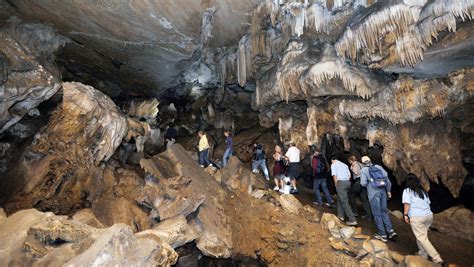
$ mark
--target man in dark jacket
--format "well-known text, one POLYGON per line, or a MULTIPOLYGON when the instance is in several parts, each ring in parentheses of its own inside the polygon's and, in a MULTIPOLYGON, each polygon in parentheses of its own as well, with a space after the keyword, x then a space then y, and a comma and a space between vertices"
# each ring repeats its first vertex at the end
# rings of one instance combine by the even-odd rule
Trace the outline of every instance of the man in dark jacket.
POLYGON ((323 204, 323 202, 322 197, 320 193, 320 186, 325 196, 327 201, 324 205, 329 206, 329 207, 333 206, 334 202, 331 195, 328 190, 327 185, 327 181, 326 174, 328 169, 328 164, 326 160, 319 150, 315 150, 312 159, 311 164, 312 170, 313 184, 313 188, 315 195, 316 199, 313 203, 319 206, 323 204))
POLYGON ((266 165, 266 158, 265 151, 262 145, 255 142, 254 147, 254 152, 252 164, 252 169, 253 173, 259 173, 258 168, 259 166, 262 170, 264 174, 266 180, 270 180, 269 173, 268 169, 266 165))

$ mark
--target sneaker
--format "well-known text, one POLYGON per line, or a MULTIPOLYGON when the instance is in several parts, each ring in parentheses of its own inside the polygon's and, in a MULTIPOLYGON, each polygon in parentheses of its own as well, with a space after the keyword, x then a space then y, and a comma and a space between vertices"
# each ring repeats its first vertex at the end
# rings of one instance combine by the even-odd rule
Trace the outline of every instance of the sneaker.
POLYGON ((316 202, 312 202, 313 204, 317 206, 321 206, 323 204, 318 202, 314 201, 316 202))
POLYGON ((200 167, 204 168, 204 165, 200 165, 200 167))
POLYGON ((346 225, 351 226, 356 226, 357 224, 357 222, 355 221, 350 222, 352 221, 348 221, 346 224, 346 225))
POLYGON ((445 266, 445 262, 442 260, 440 261, 436 261, 435 263, 441 266, 445 266))
POLYGON ((269 177, 265 177, 265 180, 268 181, 271 179, 269 177))
POLYGON ((387 236, 378 234, 376 234, 375 233, 374 238, 379 240, 383 242, 387 242, 388 241, 387 236))
POLYGON ((290 190, 290 194, 298 194, 299 192, 297 188, 293 188, 290 190))
POLYGON ((343 222, 344 220, 345 222, 345 218, 342 217, 338 217, 339 220, 343 222))
POLYGON ((324 203, 324 205, 328 207, 332 207, 332 204, 330 203, 324 203))
POLYGON ((256 169, 255 169, 251 171, 255 174, 258 174, 260 172, 256 169))
POLYGON ((283 188, 280 188, 278 192, 283 194, 284 192, 283 188))
POLYGON ((388 239, 392 239, 396 237, 398 234, 394 231, 390 232, 388 235, 388 239))
POLYGON ((273 190, 275 191, 279 191, 280 190, 279 186, 275 186, 273 190))

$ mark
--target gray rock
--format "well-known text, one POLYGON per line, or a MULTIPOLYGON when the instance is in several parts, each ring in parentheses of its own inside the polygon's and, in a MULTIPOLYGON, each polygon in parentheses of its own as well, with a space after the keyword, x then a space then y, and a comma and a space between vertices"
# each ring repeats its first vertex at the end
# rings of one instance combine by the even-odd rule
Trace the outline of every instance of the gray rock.
POLYGON ((143 236, 152 235, 156 236, 163 242, 169 244, 172 248, 176 248, 181 246, 187 243, 191 242, 197 238, 197 234, 195 232, 188 224, 184 216, 181 215, 174 218, 168 219, 160 223, 152 229, 147 230, 140 232, 135 235, 139 236, 143 236))
POLYGON ((344 227, 339 229, 340 234, 343 239, 348 239, 352 237, 352 236, 355 232, 355 228, 353 227, 344 227))
POLYGON ((402 212, 401 212, 398 210, 393 210, 395 211, 391 211, 390 214, 396 218, 401 220, 403 219, 403 215, 402 212))
POLYGON ((284 210, 287 212, 295 214, 298 214, 300 210, 303 206, 302 205, 293 195, 287 194, 282 194, 278 199, 278 201, 284 210))

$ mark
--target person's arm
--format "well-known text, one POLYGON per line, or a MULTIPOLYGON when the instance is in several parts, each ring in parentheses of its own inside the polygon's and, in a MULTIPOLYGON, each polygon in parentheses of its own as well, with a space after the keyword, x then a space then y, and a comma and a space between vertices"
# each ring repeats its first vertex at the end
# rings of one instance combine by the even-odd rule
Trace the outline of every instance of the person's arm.
POLYGON ((367 175, 364 170, 365 169, 361 169, 361 175, 360 182, 361 186, 366 187, 367 185, 367 175))
POLYGON ((335 169, 334 165, 331 165, 331 175, 332 175, 335 186, 337 186, 337 176, 335 174, 335 169))
POLYGON ((410 208, 410 204, 406 203, 402 203, 404 204, 404 219, 405 223, 410 224, 410 219, 408 215, 409 210, 410 208))

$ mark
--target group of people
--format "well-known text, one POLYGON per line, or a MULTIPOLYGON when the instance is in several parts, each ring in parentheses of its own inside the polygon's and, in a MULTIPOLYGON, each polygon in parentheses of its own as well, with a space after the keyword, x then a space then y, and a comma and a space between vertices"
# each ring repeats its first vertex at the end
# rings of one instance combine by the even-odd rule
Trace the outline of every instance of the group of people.
MULTIPOLYGON (((387 201, 392 197, 391 193, 392 185, 387 173, 381 165, 373 164, 369 156, 363 156, 360 163, 355 156, 351 156, 348 160, 350 167, 332 155, 330 170, 336 189, 337 197, 337 214, 340 220, 344 222, 347 216, 347 225, 357 225, 355 198, 360 198, 365 212, 364 217, 370 219, 371 213, 377 229, 375 238, 385 242, 396 237, 398 233, 394 231, 387 207, 387 201)), ((411 226, 412 231, 416 238, 419 250, 418 255, 426 258, 430 257, 435 263, 444 264, 442 259, 428 238, 428 232, 433 220, 433 214, 430 208, 430 201, 427 193, 421 185, 415 174, 408 174, 406 178, 406 188, 403 192, 402 201, 404 208, 404 221, 411 226)), ((316 151, 313 156, 312 165, 315 192, 317 205, 322 205, 322 197, 318 189, 322 189, 326 197, 328 207, 333 205, 332 197, 327 188, 325 170, 327 164, 320 152, 316 151)))
MULTIPOLYGON (((349 166, 342 162, 335 155, 330 158, 330 166, 320 150, 314 150, 311 160, 311 164, 314 194, 316 199, 315 204, 333 207, 334 201, 328 189, 327 180, 329 173, 332 178, 336 189, 337 199, 337 215, 340 220, 351 226, 358 224, 356 219, 359 215, 357 211, 356 198, 360 198, 364 211, 359 217, 374 220, 377 232, 373 237, 384 242, 397 236, 392 224, 387 207, 387 203, 391 196, 392 185, 385 169, 381 165, 373 164, 369 156, 362 156, 360 163, 355 155, 348 158, 349 166), (324 203, 320 190, 322 190, 327 202, 324 203)), ((409 224, 416 238, 419 250, 418 255, 426 258, 430 257, 435 263, 444 264, 442 259, 428 238, 428 231, 433 220, 433 214, 430 208, 430 201, 427 193, 421 185, 418 178, 412 173, 407 176, 406 188, 403 192, 402 200, 404 207, 404 221, 409 224)), ((297 181, 302 175, 301 153, 294 143, 290 143, 288 150, 284 153, 282 147, 277 145, 273 154, 274 163, 273 172, 275 185, 274 190, 284 193, 298 194, 297 181), (287 193, 283 188, 290 188, 287 193)), ((261 169, 266 180, 270 181, 270 174, 268 170, 266 153, 262 144, 257 143, 253 145, 252 170, 256 174, 261 169)), ((214 165, 209 159, 209 144, 205 133, 201 131, 197 134, 200 138, 198 147, 199 151, 199 163, 203 166, 214 165)), ((233 152, 233 140, 230 131, 224 130, 226 148, 222 160, 222 166, 225 167, 233 152)))

